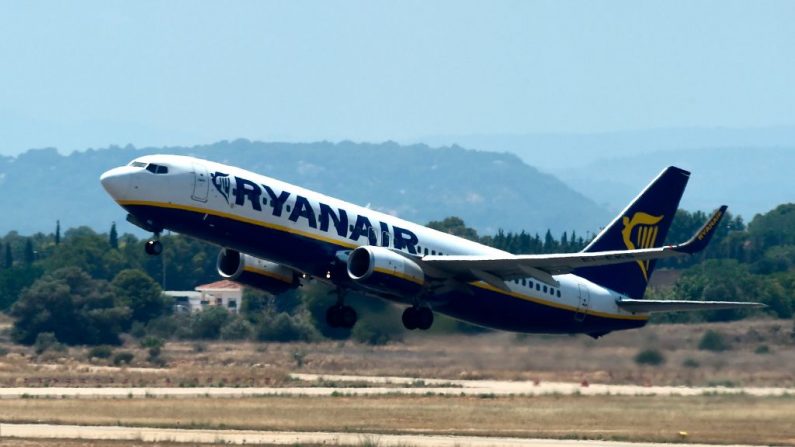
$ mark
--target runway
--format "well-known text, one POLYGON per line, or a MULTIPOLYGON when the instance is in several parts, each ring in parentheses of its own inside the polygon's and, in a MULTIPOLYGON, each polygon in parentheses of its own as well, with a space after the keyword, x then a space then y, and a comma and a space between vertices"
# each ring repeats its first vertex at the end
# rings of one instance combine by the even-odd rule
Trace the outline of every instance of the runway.
MULTIPOLYGON (((333 432, 303 432, 228 430, 178 429, 113 426, 90 426, 35 424, 11 424, 1 423, 0 428, 1 438, 106 440, 185 443, 291 445, 302 444, 361 445, 367 442, 381 446, 452 447, 465 446, 480 447, 517 446, 540 447, 670 447, 671 444, 617 442, 597 440, 560 440, 494 437, 426 435, 401 435, 333 432)), ((682 447, 715 447, 707 444, 677 444, 682 447)), ((721 447, 750 447, 752 446, 735 445, 721 447)))
POLYGON ((743 394, 762 397, 773 396, 795 396, 795 388, 761 387, 694 387, 615 385, 560 382, 425 379, 402 377, 383 377, 339 375, 293 374, 292 378, 300 382, 305 386, 281 387, 153 387, 149 388, 131 387, 28 387, 0 388, 0 398, 87 398, 214 397, 301 396, 323 396, 344 395, 359 396, 397 394, 412 395, 458 395, 475 396, 492 395, 496 396, 517 395, 628 395, 693 396, 709 394, 743 394), (335 386, 321 386, 332 381, 335 386), (347 381, 352 386, 344 386, 347 381))

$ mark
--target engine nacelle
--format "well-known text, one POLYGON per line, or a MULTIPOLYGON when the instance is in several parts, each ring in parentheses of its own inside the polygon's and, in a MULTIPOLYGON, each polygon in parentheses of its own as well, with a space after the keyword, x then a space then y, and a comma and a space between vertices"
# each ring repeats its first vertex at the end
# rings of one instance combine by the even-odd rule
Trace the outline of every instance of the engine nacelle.
POLYGON ((230 249, 222 249, 218 255, 217 264, 217 270, 221 277, 235 281, 247 286, 253 287, 276 295, 297 287, 299 283, 297 272, 285 266, 265 260, 230 249))
POLYGON ((347 271, 350 278, 360 286, 386 294, 401 296, 411 296, 420 292, 425 283, 425 273, 418 264, 407 258, 384 247, 364 246, 355 249, 350 253, 347 263, 347 271))

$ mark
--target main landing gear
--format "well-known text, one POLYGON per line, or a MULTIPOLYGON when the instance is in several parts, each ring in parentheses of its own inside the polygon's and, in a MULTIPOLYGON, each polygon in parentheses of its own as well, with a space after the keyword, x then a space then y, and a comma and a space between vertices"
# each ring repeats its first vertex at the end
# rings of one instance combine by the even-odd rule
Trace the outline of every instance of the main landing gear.
POLYGON ((357 323, 357 313, 352 307, 344 304, 344 291, 338 288, 337 292, 338 298, 336 304, 328 308, 326 312, 326 321, 328 325, 334 328, 341 328, 350 329, 357 323))
POLYGON ((163 249, 162 243, 159 240, 159 234, 155 234, 154 238, 149 240, 145 244, 145 250, 148 255, 153 256, 158 256, 162 253, 163 249))
POLYGON ((417 329, 426 330, 432 326, 434 318, 432 310, 428 307, 413 306, 405 309, 402 315, 402 321, 405 328, 411 330, 417 329))

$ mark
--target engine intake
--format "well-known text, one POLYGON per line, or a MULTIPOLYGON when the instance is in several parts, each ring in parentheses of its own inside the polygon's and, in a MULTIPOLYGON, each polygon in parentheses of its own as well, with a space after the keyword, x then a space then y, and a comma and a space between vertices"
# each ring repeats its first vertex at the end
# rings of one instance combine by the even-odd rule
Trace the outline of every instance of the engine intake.
POLYGON ((350 254, 347 263, 347 271, 350 278, 358 285, 385 294, 401 296, 413 296, 420 292, 425 283, 425 274, 421 267, 411 260, 387 248, 370 246, 365 246, 354 249, 350 254))
POLYGON ((222 249, 219 253, 217 260, 217 271, 221 277, 277 295, 294 288, 299 285, 297 272, 285 266, 265 260, 230 249, 222 249))

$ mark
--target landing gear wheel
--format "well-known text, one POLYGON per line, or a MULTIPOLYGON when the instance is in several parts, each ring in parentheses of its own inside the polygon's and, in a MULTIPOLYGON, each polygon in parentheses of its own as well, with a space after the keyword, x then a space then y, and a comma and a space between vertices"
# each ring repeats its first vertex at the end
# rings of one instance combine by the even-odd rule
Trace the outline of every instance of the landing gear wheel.
POLYGON ((432 326, 434 318, 433 313, 430 308, 426 307, 422 307, 417 310, 417 328, 421 330, 428 330, 432 326))
POLYGON ((357 314, 355 310, 350 306, 343 306, 341 310, 341 327, 349 329, 353 328, 357 321, 357 314))
POLYGON ((413 306, 405 309, 402 315, 402 321, 405 328, 409 330, 419 329, 422 330, 427 330, 432 326, 434 318, 432 310, 428 307, 417 307, 413 306))
POLYGON ((148 255, 153 256, 159 256, 162 252, 163 248, 162 243, 158 240, 150 240, 145 243, 145 250, 148 255))
POLYGON ((349 329, 354 326, 358 319, 357 314, 351 306, 341 305, 335 305, 328 308, 326 312, 326 321, 328 325, 334 328, 344 328, 349 329))
POLYGON ((413 330, 418 328, 417 321, 418 320, 417 315, 417 308, 413 307, 409 307, 404 310, 402 317, 402 322, 405 328, 409 330, 413 330))
POLYGON ((341 320, 341 316, 339 310, 339 306, 334 305, 328 308, 326 312, 326 321, 329 326, 333 328, 340 327, 341 320))

